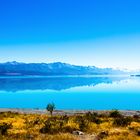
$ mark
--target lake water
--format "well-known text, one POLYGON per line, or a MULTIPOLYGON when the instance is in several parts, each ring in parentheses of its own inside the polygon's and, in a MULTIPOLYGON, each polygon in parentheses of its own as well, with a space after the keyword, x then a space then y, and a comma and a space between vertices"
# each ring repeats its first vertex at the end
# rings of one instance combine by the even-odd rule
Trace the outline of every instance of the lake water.
POLYGON ((69 109, 67 110, 74 109, 82 110, 91 109, 96 110, 119 109, 140 110, 140 77, 120 76, 83 76, 85 77, 79 76, 66 76, 60 77, 62 76, 52 77, 29 77, 0 77, 0 108, 33 108, 31 109, 39 108, 41 109, 46 108, 47 104, 52 102, 56 104, 56 109, 69 109))

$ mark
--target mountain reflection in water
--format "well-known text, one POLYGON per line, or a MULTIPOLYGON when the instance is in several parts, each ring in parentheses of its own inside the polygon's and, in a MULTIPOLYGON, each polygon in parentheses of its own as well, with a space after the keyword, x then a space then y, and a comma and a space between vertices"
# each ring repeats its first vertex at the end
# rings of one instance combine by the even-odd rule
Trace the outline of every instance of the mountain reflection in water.
POLYGON ((0 90, 5 91, 9 91, 13 92, 25 90, 47 90, 45 89, 54 90, 58 90, 56 91, 64 90, 75 87, 84 86, 96 86, 97 84, 106 83, 111 83, 115 81, 120 81, 124 79, 124 77, 109 77, 105 76, 101 77, 102 76, 90 77, 26 77, 22 76, 24 77, 1 77, 0 80, 0 90))

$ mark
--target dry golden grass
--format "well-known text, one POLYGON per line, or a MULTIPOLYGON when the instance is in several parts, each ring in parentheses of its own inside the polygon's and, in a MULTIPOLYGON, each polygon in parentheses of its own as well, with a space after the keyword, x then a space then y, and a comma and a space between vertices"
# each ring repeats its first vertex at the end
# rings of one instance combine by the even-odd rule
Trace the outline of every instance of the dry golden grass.
POLYGON ((0 113, 0 130, 1 134, 0 136, 0 140, 83 140, 85 139, 90 140, 90 139, 94 140, 92 136, 92 135, 101 139, 108 140, 140 140, 140 136, 138 136, 138 132, 140 129, 140 118, 134 119, 132 116, 132 120, 129 125, 128 123, 126 126, 122 126, 114 125, 113 121, 116 119, 108 116, 104 117, 94 116, 79 115, 67 116, 55 116, 51 117, 46 115, 30 114, 20 114, 8 112, 6 113, 0 113), (86 134, 82 137, 83 136, 76 136, 71 133, 75 130, 79 130, 84 132, 86 134), (6 133, 2 133, 2 130, 6 127, 8 126, 7 131, 6 133), (43 127, 45 129, 45 133, 40 131, 43 127), (102 134, 103 130, 107 134, 102 134), (50 125, 49 129, 48 130, 47 126, 50 125))

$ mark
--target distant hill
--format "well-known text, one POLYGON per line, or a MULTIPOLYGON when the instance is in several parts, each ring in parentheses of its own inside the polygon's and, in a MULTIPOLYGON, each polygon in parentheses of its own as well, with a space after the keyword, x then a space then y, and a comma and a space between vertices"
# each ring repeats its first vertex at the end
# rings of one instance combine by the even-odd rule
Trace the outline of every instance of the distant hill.
POLYGON ((132 75, 130 76, 136 77, 140 77, 140 74, 136 74, 138 75, 132 75))
POLYGON ((0 75, 3 76, 17 75, 21 76, 26 75, 38 75, 45 76, 62 75, 98 75, 115 74, 123 74, 125 73, 119 70, 115 70, 111 68, 98 68, 94 66, 80 66, 72 65, 65 63, 58 62, 52 63, 21 63, 14 61, 12 62, 0 63, 0 75))

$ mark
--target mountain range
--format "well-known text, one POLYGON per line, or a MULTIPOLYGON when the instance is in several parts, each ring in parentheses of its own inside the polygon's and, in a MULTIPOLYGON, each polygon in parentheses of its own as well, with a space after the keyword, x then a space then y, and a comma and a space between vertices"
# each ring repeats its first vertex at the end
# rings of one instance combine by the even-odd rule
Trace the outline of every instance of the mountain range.
POLYGON ((124 72, 119 70, 115 70, 111 68, 100 68, 93 66, 81 66, 73 65, 65 63, 58 62, 52 63, 25 63, 13 61, 13 62, 0 63, 0 75, 3 76, 18 76, 31 75, 36 76, 34 75, 43 76, 47 76, 64 75, 104 75, 113 74, 124 74, 124 72))

